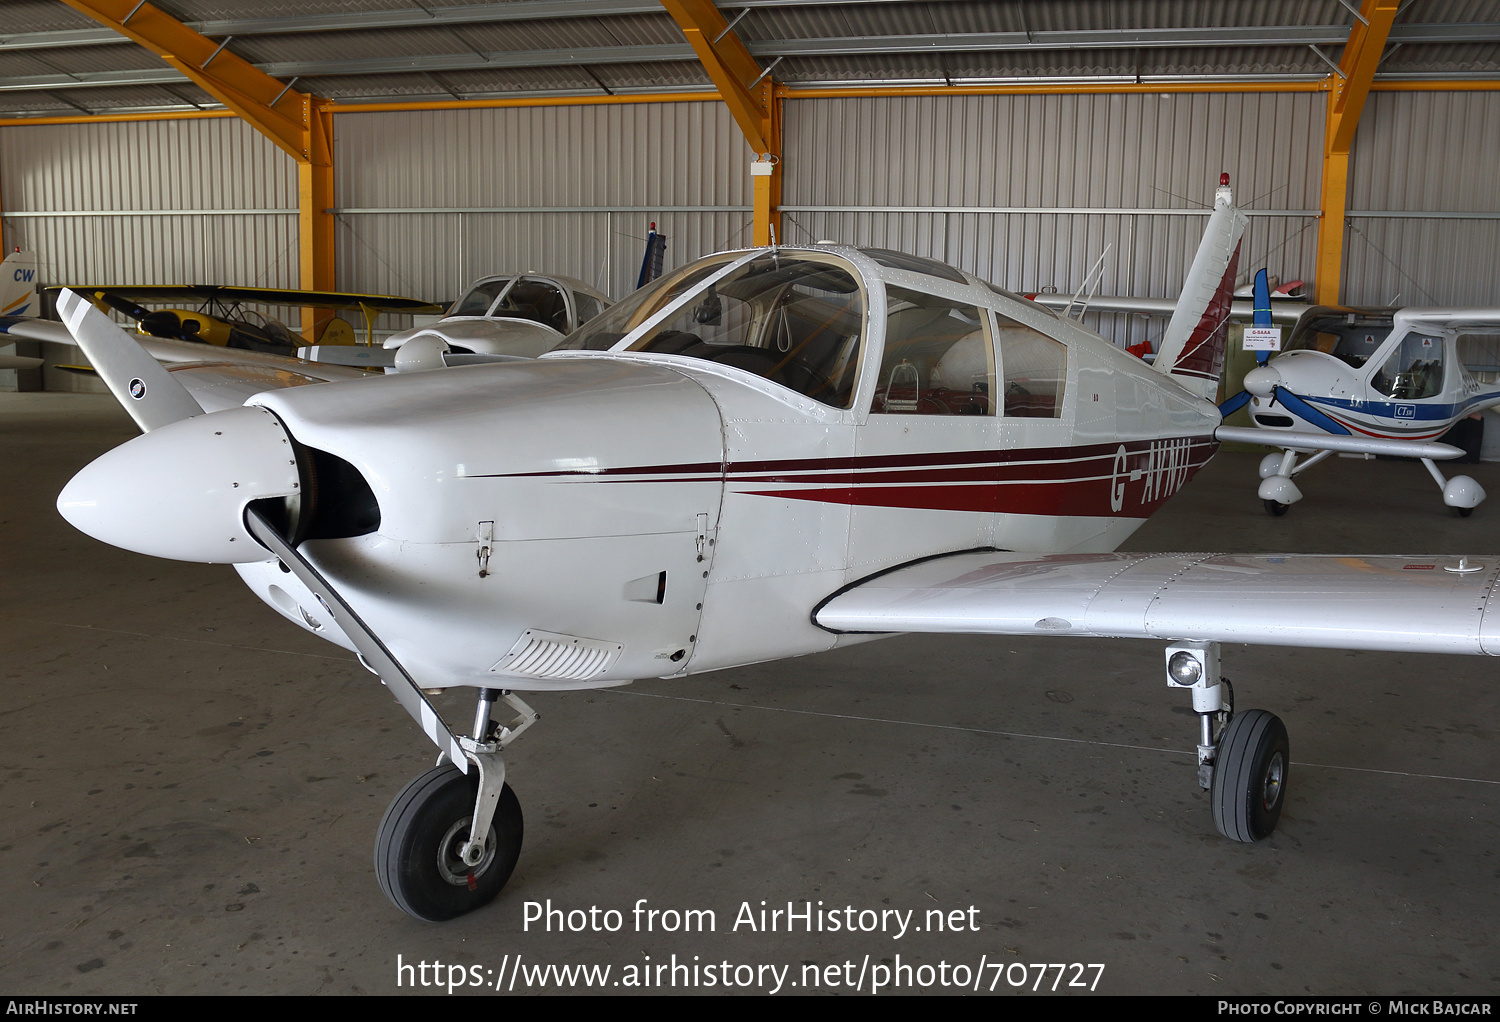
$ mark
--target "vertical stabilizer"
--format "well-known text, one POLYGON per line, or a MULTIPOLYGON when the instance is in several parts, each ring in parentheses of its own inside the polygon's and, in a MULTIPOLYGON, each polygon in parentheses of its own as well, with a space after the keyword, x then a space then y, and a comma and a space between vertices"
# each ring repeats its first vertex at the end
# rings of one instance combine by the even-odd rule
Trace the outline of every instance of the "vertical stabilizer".
POLYGON ((1187 275, 1179 301, 1166 329, 1154 365, 1157 370, 1178 380, 1185 388, 1207 400, 1214 401, 1225 356, 1228 323, 1240 241, 1248 219, 1234 207, 1226 173, 1216 193, 1214 210, 1187 275))
POLYGON ((0 266, 0 316, 17 316, 34 317, 38 315, 40 305, 36 288, 36 258, 34 253, 18 249, 6 256, 0 266))

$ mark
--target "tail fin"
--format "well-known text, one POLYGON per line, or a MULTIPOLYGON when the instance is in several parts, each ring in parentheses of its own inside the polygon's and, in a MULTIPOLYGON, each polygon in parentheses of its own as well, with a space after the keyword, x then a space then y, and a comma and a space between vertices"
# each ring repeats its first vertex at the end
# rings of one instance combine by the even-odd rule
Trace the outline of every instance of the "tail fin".
POLYGON ((1215 207, 1188 273, 1179 301, 1166 329, 1154 365, 1157 370, 1172 377, 1190 391, 1210 401, 1215 399, 1225 356, 1228 320, 1239 251, 1239 242, 1248 220, 1233 204, 1227 174, 1223 175, 1216 193, 1215 207))
POLYGON ((39 314, 36 274, 37 265, 35 254, 18 249, 6 256, 0 264, 0 316, 35 317, 39 314))

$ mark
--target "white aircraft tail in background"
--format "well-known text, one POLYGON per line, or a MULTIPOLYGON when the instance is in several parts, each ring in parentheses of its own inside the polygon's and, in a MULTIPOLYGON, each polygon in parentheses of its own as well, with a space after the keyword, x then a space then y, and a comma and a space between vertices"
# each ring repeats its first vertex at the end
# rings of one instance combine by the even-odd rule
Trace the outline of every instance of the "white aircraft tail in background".
MULTIPOLYGON (((36 288, 36 259, 34 253, 22 251, 18 248, 0 262, 0 334, 12 332, 6 329, 5 317, 36 317, 40 306, 36 288)), ((34 368, 42 364, 42 359, 5 353, 0 355, 0 369, 21 369, 34 368)), ((10 343, 0 338, 0 344, 10 343)))
POLYGON ((23 251, 17 248, 0 263, 0 316, 19 316, 34 317, 38 315, 39 305, 36 283, 36 258, 34 253, 23 251))

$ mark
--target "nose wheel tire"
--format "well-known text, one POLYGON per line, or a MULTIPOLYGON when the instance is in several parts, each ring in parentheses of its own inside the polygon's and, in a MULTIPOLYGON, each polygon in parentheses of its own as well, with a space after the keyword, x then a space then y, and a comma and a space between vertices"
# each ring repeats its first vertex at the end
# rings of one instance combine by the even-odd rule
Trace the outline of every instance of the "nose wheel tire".
POLYGON ((451 764, 433 768, 409 783, 392 802, 380 823, 375 850, 375 867, 381 887, 396 906, 416 918, 431 921, 449 920, 493 901, 508 880, 518 860, 523 836, 523 820, 518 800, 508 783, 503 788, 480 861, 472 867, 465 864, 460 854, 469 837, 478 784, 477 772, 465 775, 451 764))
POLYGON ((1288 509, 1289 505, 1270 499, 1265 499, 1263 502, 1266 512, 1271 515, 1277 517, 1285 515, 1288 509))
POLYGON ((1252 709, 1234 715, 1220 739, 1212 778, 1211 797, 1215 824, 1220 833, 1233 840, 1249 843, 1268 837, 1276 828, 1284 803, 1289 774, 1289 743, 1286 729, 1278 717, 1264 710, 1252 709))

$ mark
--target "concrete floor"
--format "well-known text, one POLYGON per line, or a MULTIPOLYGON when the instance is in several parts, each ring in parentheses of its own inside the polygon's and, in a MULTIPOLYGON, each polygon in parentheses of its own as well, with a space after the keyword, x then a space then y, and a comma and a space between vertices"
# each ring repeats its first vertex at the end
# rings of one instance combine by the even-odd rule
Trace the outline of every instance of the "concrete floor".
MULTIPOLYGON (((494 905, 447 925, 416 922, 389 905, 372 876, 371 843, 386 803, 433 758, 428 741, 350 656, 295 629, 252 598, 228 569, 146 559, 85 539, 56 517, 52 500, 73 470, 136 432, 109 399, 83 395, 1 394, 4 681, 0 701, 0 990, 15 994, 399 993, 436 974, 396 967, 440 961, 492 982, 516 963, 611 966, 610 983, 654 964, 713 965, 790 968, 781 992, 805 991, 803 965, 838 966, 841 983, 877 966, 948 967, 897 974, 908 982, 958 977, 1006 992, 1031 963, 1101 963, 1100 993, 1495 993, 1500 979, 1500 765, 1495 663, 1471 658, 1225 647, 1241 707, 1265 706, 1287 721, 1294 761, 1288 808, 1273 839, 1251 847, 1219 839, 1191 767, 1196 724, 1185 696, 1165 689, 1158 642, 906 637, 794 661, 605 692, 537 697, 544 720, 512 748, 508 773, 524 807, 527 835, 518 871, 494 905), (763 932, 733 925, 742 903, 883 911, 958 912, 961 932, 763 932), (619 932, 542 932, 524 922, 527 904, 622 912, 619 932), (714 911, 715 932, 637 932, 630 910, 642 898, 647 908, 714 911)), ((1497 502, 1464 521, 1450 516, 1419 465, 1335 460, 1308 472, 1303 504, 1272 520, 1253 497, 1255 455, 1224 453, 1134 538, 1133 549, 1423 553, 1495 551, 1497 502)), ((1468 469, 1500 495, 1500 465, 1468 469)), ((1093 983, 1097 969, 1063 975, 1093 983)))

